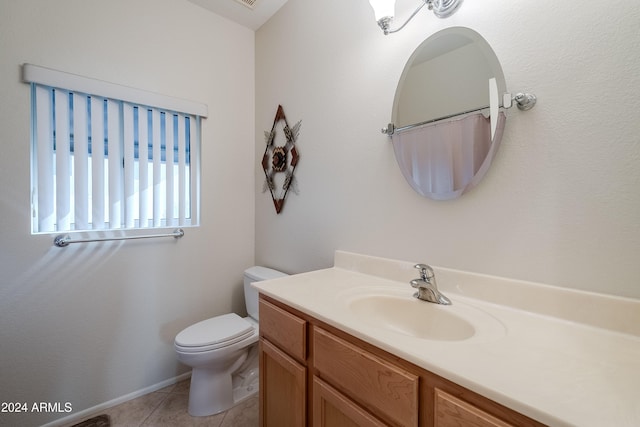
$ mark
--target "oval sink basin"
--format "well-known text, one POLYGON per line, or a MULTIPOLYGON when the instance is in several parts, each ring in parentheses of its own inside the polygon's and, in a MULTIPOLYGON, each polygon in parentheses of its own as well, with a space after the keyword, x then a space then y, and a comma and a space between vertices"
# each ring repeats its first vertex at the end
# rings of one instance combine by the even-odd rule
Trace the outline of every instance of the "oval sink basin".
POLYGON ((416 298, 403 298, 388 296, 370 296, 353 300, 350 304, 350 309, 360 316, 365 318, 370 325, 383 328, 406 335, 426 339, 445 341, 455 341, 469 339, 475 334, 475 329, 470 322, 446 310, 451 307, 439 306, 435 304, 421 301, 416 298))
POLYGON ((413 291, 409 290, 387 287, 356 288, 343 293, 339 297, 350 313, 360 322, 369 327, 410 337, 429 340, 450 342, 470 340, 479 341, 490 341, 505 335, 506 329, 500 321, 482 310, 462 302, 457 298, 453 299, 453 305, 441 305, 420 300, 412 296, 413 291))

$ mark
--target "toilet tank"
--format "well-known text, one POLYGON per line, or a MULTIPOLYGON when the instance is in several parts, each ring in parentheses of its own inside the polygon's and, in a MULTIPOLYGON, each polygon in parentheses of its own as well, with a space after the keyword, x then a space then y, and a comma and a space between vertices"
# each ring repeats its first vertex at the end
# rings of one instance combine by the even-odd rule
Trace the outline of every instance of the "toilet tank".
POLYGON ((246 308, 248 315, 257 321, 259 320, 258 311, 258 291, 250 285, 254 282, 278 278, 288 276, 287 274, 276 270, 260 266, 254 266, 244 270, 244 291, 246 308))

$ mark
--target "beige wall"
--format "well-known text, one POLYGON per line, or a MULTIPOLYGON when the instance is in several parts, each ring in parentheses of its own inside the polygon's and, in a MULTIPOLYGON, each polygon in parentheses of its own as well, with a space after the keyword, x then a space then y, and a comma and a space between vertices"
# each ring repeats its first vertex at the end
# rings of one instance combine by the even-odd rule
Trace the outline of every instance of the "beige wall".
MULTIPOLYGON (((188 371, 176 361, 172 343, 176 333, 195 321, 234 310, 243 314, 242 271, 254 262, 254 32, 210 13, 186 0, 118 0, 112 1, 82 0, 0 0, 0 145, 4 153, 0 157, 0 358, 0 402, 71 402, 73 413, 149 387, 188 371), (201 228, 186 229, 186 237, 176 242, 170 239, 73 245, 63 249, 52 247, 52 235, 30 235, 29 174, 29 86, 20 82, 20 64, 27 62, 208 104, 210 117, 203 122, 201 228)), ((0 413, 0 425, 38 425, 69 414, 35 414, 12 416, 0 413)))
MULTIPOLYGON (((560 2, 549 0, 530 2, 466 1, 456 15, 443 21, 423 11, 402 32, 384 37, 375 23, 368 1, 325 0, 320 2, 289 0, 273 19, 256 32, 256 152, 258 161, 264 150, 263 131, 270 129, 277 105, 281 103, 290 122, 303 121, 298 144, 300 159, 296 172, 300 194, 289 194, 281 214, 276 216, 269 194, 256 193, 256 262, 296 273, 332 265, 333 250, 339 249, 569 287, 640 298, 640 106, 640 57, 638 53, 640 12, 635 2, 618 0, 605 6, 597 0, 560 2), (509 91, 532 91, 540 100, 531 112, 509 111, 504 138, 491 170, 477 188, 457 201, 430 201, 413 192, 397 168, 391 145, 379 129, 389 123, 396 85, 407 58, 426 37, 448 26, 466 26, 479 32, 492 46, 503 67, 509 91)), ((397 16, 407 17, 416 2, 398 1, 397 16)), ((256 184, 260 190, 264 177, 256 160, 256 184)))

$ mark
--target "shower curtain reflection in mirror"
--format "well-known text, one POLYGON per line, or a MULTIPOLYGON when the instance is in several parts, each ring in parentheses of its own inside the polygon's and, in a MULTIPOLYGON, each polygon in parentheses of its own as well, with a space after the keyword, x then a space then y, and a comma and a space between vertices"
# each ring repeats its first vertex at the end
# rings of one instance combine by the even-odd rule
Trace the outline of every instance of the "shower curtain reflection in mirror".
POLYGON ((433 199, 446 200, 458 197, 475 186, 488 167, 501 139, 506 117, 502 111, 498 114, 498 121, 495 141, 499 143, 492 144, 490 119, 484 117, 482 113, 474 113, 444 120, 399 132, 393 135, 392 140, 396 158, 405 178, 415 191, 422 195, 433 199))

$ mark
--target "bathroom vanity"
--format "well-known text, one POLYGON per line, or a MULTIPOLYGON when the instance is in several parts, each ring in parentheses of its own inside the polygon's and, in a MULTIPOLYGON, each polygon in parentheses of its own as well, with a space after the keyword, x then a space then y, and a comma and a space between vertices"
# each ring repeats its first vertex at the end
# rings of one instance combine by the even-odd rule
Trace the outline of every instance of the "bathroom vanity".
POLYGON ((260 301, 261 322, 267 321, 261 324, 261 418, 263 426, 387 426, 459 426, 468 421, 479 427, 536 426, 544 425, 395 356, 355 337, 264 295, 260 301))
POLYGON ((606 296, 438 268, 434 268, 440 290, 452 300, 452 306, 440 306, 415 299, 409 282, 416 275, 413 264, 337 251, 333 268, 253 284, 260 292, 260 394, 261 426, 384 426, 542 426, 640 426, 640 314, 639 300, 606 296))

